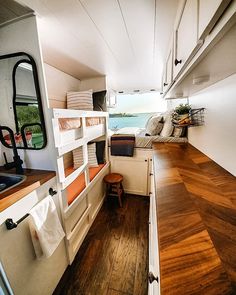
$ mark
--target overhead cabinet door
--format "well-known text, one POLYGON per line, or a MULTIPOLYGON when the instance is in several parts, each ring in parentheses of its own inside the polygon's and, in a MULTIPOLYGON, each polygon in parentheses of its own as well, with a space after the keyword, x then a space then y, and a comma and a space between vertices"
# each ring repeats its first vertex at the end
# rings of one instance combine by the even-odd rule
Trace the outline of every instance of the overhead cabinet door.
POLYGON ((231 0, 199 0, 199 29, 198 27, 199 35, 199 39, 204 39, 205 36, 210 32, 225 9, 228 5, 230 1, 231 0))
POLYGON ((191 54, 195 48, 197 44, 198 38, 198 0, 187 0, 185 3, 182 14, 180 20, 176 29, 175 44, 174 72, 174 78, 177 75, 185 63, 191 56, 191 54))

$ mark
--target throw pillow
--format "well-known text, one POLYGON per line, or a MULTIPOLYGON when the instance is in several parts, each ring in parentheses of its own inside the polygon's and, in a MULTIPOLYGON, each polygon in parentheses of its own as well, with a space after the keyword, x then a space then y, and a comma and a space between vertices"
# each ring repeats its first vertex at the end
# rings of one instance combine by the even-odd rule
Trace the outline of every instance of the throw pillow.
POLYGON ((172 120, 171 115, 168 115, 165 120, 163 128, 160 134, 163 137, 170 137, 172 135, 174 128, 173 123, 172 125, 172 120))
POLYGON ((184 137, 186 133, 186 127, 174 127, 174 130, 172 136, 175 137, 179 138, 180 137, 184 137))
POLYGON ((107 91, 105 89, 104 91, 96 92, 95 91, 92 95, 93 99, 93 110, 96 111, 102 111, 106 112, 107 110, 106 99, 106 95, 107 91))
MULTIPOLYGON (((87 147, 88 149, 88 166, 91 167, 98 167, 98 163, 96 155, 96 144, 94 143, 90 144, 89 143, 87 147)), ((76 169, 82 166, 84 162, 83 157, 83 152, 82 147, 76 148, 78 149, 73 150, 73 155, 74 169, 76 169)))
POLYGON ((96 153, 96 144, 94 143, 90 143, 92 144, 88 144, 88 166, 91 167, 98 167, 98 163, 96 153))
POLYGON ((92 111, 93 109, 93 103, 92 94, 92 90, 87 90, 89 91, 71 92, 67 92, 67 108, 70 109, 83 110, 92 111))
POLYGON ((100 141, 96 142, 96 152, 97 160, 98 164, 103 164, 105 163, 104 159, 105 145, 105 141, 100 141))
POLYGON ((72 154, 73 152, 73 157, 74 169, 76 169, 82 166, 84 162, 83 159, 83 152, 82 147, 80 147, 78 148, 74 150, 73 150, 72 154))
POLYGON ((156 135, 160 134, 161 131, 163 127, 162 116, 154 116, 150 118, 146 127, 146 134, 153 136, 156 135))

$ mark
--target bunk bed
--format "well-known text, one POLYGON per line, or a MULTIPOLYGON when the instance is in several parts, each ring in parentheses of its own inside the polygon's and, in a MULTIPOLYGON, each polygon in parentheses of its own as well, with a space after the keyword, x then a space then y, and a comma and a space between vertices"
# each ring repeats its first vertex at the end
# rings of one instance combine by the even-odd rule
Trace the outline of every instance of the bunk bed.
POLYGON ((57 171, 60 195, 60 203, 63 222, 66 234, 66 242, 70 264, 72 262, 83 240, 86 235, 102 204, 105 196, 105 190, 102 179, 109 171, 107 132, 108 128, 108 112, 63 109, 52 109, 52 118, 55 146, 57 161, 57 171), (104 156, 104 162, 97 165, 97 167, 89 167, 88 146, 91 142, 98 142, 105 141, 104 156), (82 149, 82 154, 83 162, 79 167, 75 167, 72 154, 77 149, 82 149))

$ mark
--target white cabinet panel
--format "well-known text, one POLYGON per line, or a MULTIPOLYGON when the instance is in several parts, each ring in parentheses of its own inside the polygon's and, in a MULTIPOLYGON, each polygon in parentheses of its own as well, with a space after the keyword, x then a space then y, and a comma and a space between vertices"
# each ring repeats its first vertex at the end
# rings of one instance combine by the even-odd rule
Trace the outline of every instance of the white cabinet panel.
POLYGON ((173 45, 169 51, 165 65, 164 70, 163 78, 163 82, 162 89, 164 93, 170 86, 173 80, 173 45))
POLYGON ((150 175, 150 201, 149 222, 149 273, 151 273, 156 277, 158 277, 158 282, 154 280, 151 284, 149 281, 148 294, 151 295, 156 295, 160 294, 160 285, 159 281, 160 275, 159 256, 158 235, 157 223, 156 206, 155 186, 154 175, 150 175))
POLYGON ((197 32, 198 28, 198 0, 187 0, 184 6, 182 15, 180 19, 179 23, 176 29, 175 49, 176 49, 175 55, 174 66, 174 77, 177 75, 187 60, 190 56, 197 44, 198 36, 197 32))
POLYGON ((227 6, 229 4, 230 0, 199 0, 199 21, 198 34, 199 38, 203 38, 208 34, 215 24, 224 10, 227 6))
POLYGON ((148 291, 148 295, 159 295, 160 293, 159 285, 158 282, 154 281, 154 282, 150 284, 149 282, 148 291))
POLYGON ((167 59, 166 66, 166 82, 168 85, 166 86, 170 86, 171 82, 172 84, 173 76, 173 50, 171 47, 171 51, 170 49, 167 59))
POLYGON ((126 157, 111 157, 111 171, 115 173, 119 173, 123 175, 124 178, 123 183, 124 188, 127 193, 135 194, 140 195, 148 195, 148 181, 149 163, 148 159, 142 158, 134 158, 130 159, 126 157))

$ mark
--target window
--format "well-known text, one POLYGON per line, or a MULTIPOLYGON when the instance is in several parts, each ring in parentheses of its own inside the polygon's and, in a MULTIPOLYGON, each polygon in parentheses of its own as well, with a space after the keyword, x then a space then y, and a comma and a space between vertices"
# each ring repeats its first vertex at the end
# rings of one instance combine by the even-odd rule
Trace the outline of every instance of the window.
POLYGON ((117 95, 117 105, 115 109, 110 109, 109 114, 109 129, 116 130, 125 127, 134 127, 145 128, 146 123, 149 117, 157 113, 165 112, 167 108, 167 102, 160 97, 159 93, 155 92, 154 93, 134 94, 121 95, 117 95))

